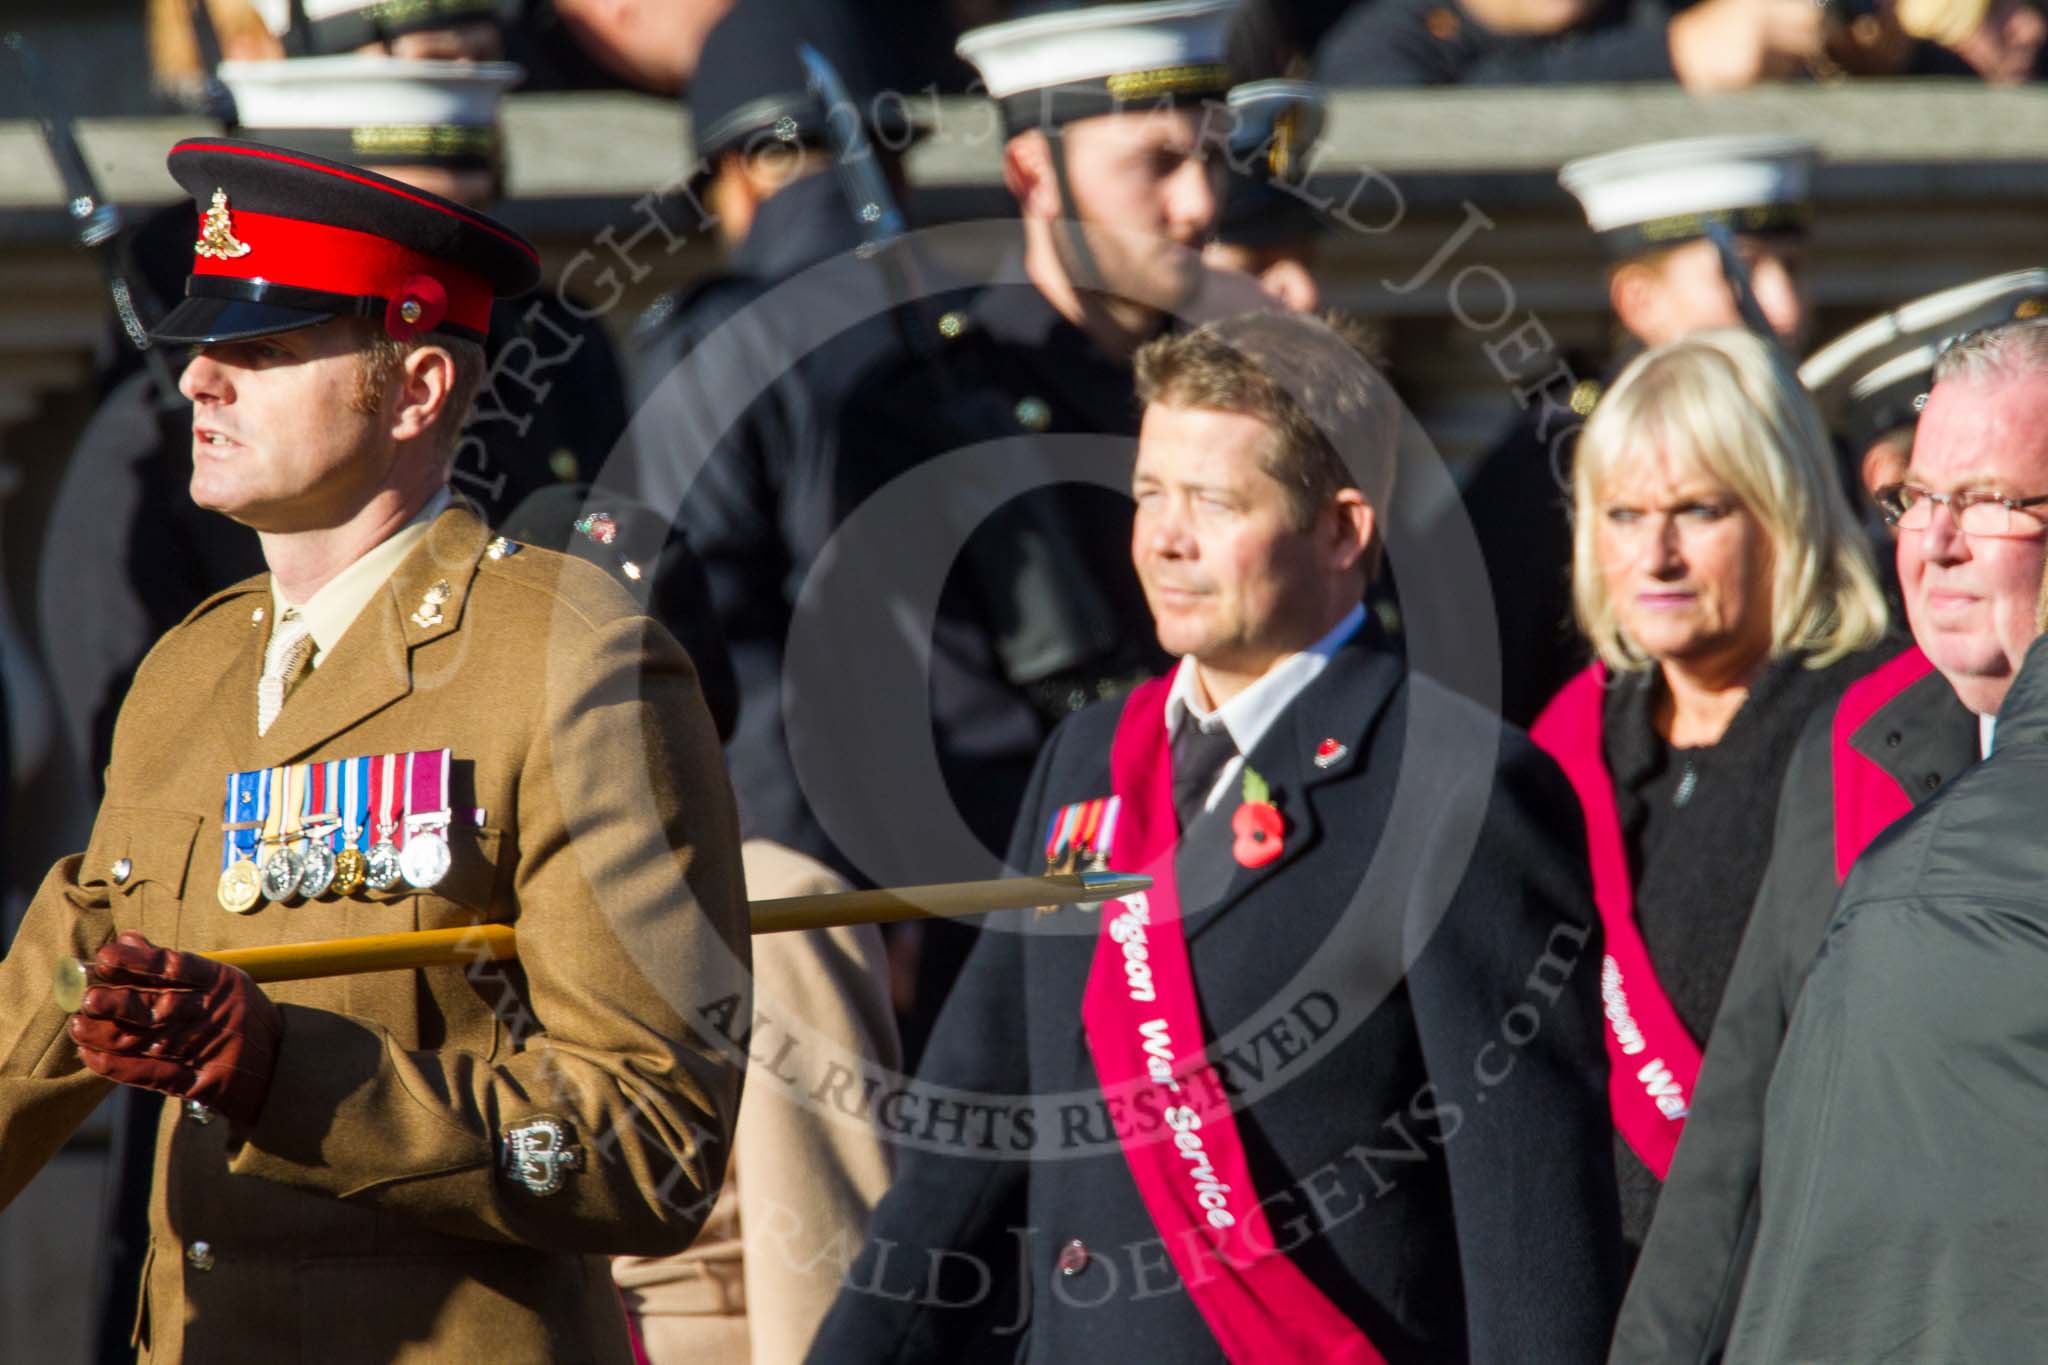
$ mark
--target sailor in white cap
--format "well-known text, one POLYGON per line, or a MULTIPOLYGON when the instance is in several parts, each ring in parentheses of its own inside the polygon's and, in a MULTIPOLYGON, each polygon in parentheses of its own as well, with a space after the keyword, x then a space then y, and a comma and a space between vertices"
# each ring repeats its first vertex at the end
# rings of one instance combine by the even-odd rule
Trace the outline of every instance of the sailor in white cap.
POLYGON ((1152 3, 1069 8, 971 31, 959 41, 959 54, 976 68, 999 107, 1007 137, 1003 160, 1005 183, 1018 200, 1025 222, 1027 272, 1056 308, 1110 350, 1131 349, 1158 329, 1160 313, 1187 301, 1200 276, 1194 250, 1209 236, 1218 213, 1218 183, 1200 144, 1202 103, 1222 100, 1232 82, 1224 54, 1230 0, 1162 0, 1152 3))
POLYGON ((1577 198, 1610 260, 1610 301, 1624 330, 1648 347, 1706 328, 1747 325, 1738 297, 1740 283, 1730 278, 1711 234, 1722 231, 1732 237, 1756 303, 1774 334, 1796 353, 1807 327, 1807 302, 1801 278, 1806 231, 1811 219, 1811 182, 1818 154, 1811 142, 1791 135, 1739 135, 1686 139, 1636 146, 1567 163, 1559 174, 1560 183, 1577 198))
POLYGON ((1945 289, 1910 302, 1859 325, 1814 354, 1800 369, 1800 378, 1814 394, 1832 431, 1844 442, 1853 472, 1869 495, 1901 480, 1911 457, 1914 431, 1941 351, 1956 338, 1982 328, 2048 313, 2048 269, 2029 267, 1945 289))
POLYGON ((499 101, 524 75, 518 65, 503 62, 419 61, 361 53, 276 61, 223 63, 217 74, 234 99, 240 137, 368 167, 472 207, 488 208, 500 193, 502 145, 498 119, 499 101))
POLYGON ((1580 427, 1601 394, 1601 378, 1645 348, 1709 328, 1746 326, 1769 333, 1796 355, 1808 328, 1808 301, 1803 277, 1816 149, 1803 139, 1779 136, 1727 136, 1640 145, 1571 162, 1561 169, 1560 181, 1577 199, 1609 259, 1606 283, 1621 346, 1612 360, 1547 355, 1524 362, 1514 382, 1523 415, 1477 463, 1449 515, 1468 516, 1487 561, 1499 625, 1504 717, 1526 726, 1584 661, 1567 588, 1572 541, 1567 511, 1570 455, 1580 427))

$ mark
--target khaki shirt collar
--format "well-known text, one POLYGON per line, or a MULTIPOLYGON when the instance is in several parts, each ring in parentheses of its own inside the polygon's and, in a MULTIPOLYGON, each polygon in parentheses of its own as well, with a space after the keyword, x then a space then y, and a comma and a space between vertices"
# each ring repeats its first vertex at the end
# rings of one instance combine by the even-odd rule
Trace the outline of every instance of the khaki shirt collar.
MULTIPOLYGON (((424 538, 432 522, 453 500, 446 485, 437 491, 414 517, 399 530, 350 564, 295 610, 310 628, 316 647, 310 665, 317 668, 413 548, 424 538)), ((289 605, 280 599, 274 577, 271 584, 273 632, 289 605)))

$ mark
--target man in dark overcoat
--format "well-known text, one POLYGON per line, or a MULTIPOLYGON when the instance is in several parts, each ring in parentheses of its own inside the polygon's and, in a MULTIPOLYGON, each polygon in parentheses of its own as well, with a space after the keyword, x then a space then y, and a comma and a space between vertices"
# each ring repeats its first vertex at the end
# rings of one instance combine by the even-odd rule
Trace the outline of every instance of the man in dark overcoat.
POLYGON ((1146 347, 1137 360, 1141 422, 1132 555, 1174 671, 1064 721, 1041 752, 1010 852, 1017 867, 1137 870, 1156 878, 1150 891, 1093 908, 1021 915, 986 927, 943 1013, 917 1084, 874 1101, 904 1146, 897 1177, 813 1353, 814 1360, 1134 1360, 1585 1361, 1603 1349, 1621 1266, 1599 1027, 1599 944, 1572 805, 1560 773, 1521 735, 1403 665, 1368 625, 1360 603, 1380 553, 1379 511, 1390 497, 1399 409, 1384 383, 1330 325, 1293 314, 1232 318, 1146 347))

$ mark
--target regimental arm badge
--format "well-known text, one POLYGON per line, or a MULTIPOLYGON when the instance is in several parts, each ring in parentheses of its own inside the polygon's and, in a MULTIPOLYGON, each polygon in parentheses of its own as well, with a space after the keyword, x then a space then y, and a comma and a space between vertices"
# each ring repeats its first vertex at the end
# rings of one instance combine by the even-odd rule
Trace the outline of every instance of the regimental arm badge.
POLYGON ((212 197, 211 206, 202 218, 201 235, 194 248, 196 256, 218 259, 233 259, 249 254, 251 247, 234 236, 226 192, 217 188, 212 197))
POLYGON ((572 1142, 566 1125, 550 1116, 530 1120, 506 1131, 502 1143, 502 1166, 509 1178, 536 1196, 550 1196, 564 1188, 567 1173, 584 1169, 584 1152, 572 1142))

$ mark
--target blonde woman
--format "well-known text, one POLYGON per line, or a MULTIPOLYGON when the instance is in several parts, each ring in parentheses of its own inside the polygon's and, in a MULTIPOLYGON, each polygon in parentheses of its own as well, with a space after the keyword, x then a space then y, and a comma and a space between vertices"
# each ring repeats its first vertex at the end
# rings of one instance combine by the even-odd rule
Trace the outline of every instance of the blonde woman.
POLYGON ((1793 742, 1810 717, 1885 657, 1886 607, 1815 407, 1774 347, 1745 332, 1709 330, 1646 352, 1624 371, 1585 426, 1574 463, 1574 611, 1597 661, 1558 693, 1532 734, 1565 768, 1581 800, 1607 948, 1603 981, 1625 1233, 1640 1246, 1688 1109, 1701 1055, 1769 853, 1775 806, 1793 742))

